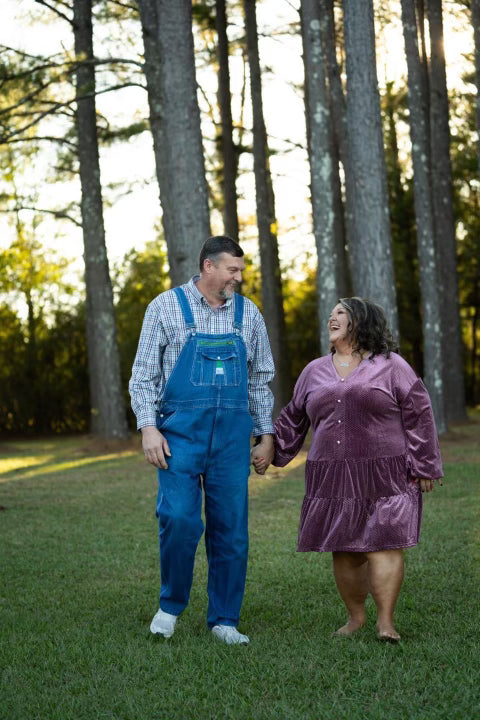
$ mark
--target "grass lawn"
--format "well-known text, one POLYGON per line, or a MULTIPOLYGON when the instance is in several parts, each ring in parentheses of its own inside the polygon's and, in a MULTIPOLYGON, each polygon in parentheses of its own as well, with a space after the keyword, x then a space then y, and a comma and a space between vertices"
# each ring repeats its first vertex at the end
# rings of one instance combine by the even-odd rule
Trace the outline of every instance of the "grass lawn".
POLYGON ((299 511, 303 493, 303 456, 283 470, 273 470, 265 478, 251 477, 249 572, 240 628, 251 637, 249 647, 227 647, 215 641, 206 631, 206 566, 204 548, 199 546, 191 604, 179 621, 173 639, 159 641, 149 635, 148 625, 157 607, 158 583, 157 528, 154 512, 157 479, 136 448, 117 452, 90 448, 86 438, 21 441, 0 445, 0 616, 0 720, 419 720, 480 719, 480 661, 478 632, 480 540, 480 426, 477 422, 460 427, 443 442, 446 460, 446 484, 426 497, 421 545, 406 553, 406 578, 397 611, 397 624, 403 640, 397 645, 383 645, 375 639, 373 605, 369 604, 369 624, 354 639, 331 639, 331 632, 344 622, 344 612, 333 582, 330 555, 295 553, 299 511))

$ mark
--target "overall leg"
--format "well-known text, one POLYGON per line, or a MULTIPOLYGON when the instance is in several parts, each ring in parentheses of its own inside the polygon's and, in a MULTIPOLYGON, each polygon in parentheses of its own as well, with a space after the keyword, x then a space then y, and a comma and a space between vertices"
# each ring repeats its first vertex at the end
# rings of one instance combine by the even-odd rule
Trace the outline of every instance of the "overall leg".
POLYGON ((367 558, 364 553, 356 552, 332 552, 334 575, 338 591, 344 602, 348 612, 348 618, 347 623, 336 631, 335 635, 348 636, 363 626, 366 621, 365 602, 369 591, 367 558))
POLYGON ((377 608, 377 634, 380 639, 399 641, 400 637, 395 628, 393 618, 396 604, 404 577, 403 549, 394 549, 381 551, 366 553, 368 560, 368 577, 369 587, 377 608))
POLYGON ((251 419, 248 412, 218 409, 209 461, 205 478, 206 549, 209 566, 208 589, 209 603, 207 617, 207 623, 210 628, 217 625, 237 626, 245 587, 248 552, 248 480, 250 460, 250 443, 251 419))
POLYGON ((158 470, 159 488, 157 504, 157 515, 159 519, 160 564, 161 576, 160 607, 163 611, 173 615, 179 615, 187 606, 193 578, 194 561, 196 549, 204 528, 201 516, 202 493, 199 476, 179 473, 169 467, 175 463, 170 461, 168 470, 158 470))

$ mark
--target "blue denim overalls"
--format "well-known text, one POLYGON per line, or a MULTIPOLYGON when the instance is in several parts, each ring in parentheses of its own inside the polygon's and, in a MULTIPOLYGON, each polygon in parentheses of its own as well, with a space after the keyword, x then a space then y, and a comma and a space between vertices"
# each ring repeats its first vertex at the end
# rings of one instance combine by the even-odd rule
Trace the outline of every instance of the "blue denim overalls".
POLYGON ((247 511, 248 478, 250 467, 250 437, 253 423, 248 408, 247 352, 241 335, 244 297, 234 294, 234 332, 227 334, 197 334, 192 312, 182 288, 174 288, 187 326, 188 336, 172 373, 167 382, 157 418, 157 427, 167 439, 171 451, 167 470, 158 469, 159 489, 157 503, 159 523, 161 579, 160 608, 171 614, 178 615, 187 607, 193 576, 195 552, 204 529, 201 517, 202 498, 201 475, 204 481, 206 526, 205 539, 208 564, 208 604, 207 623, 209 627, 219 624, 237 626, 245 587, 248 547, 247 511))

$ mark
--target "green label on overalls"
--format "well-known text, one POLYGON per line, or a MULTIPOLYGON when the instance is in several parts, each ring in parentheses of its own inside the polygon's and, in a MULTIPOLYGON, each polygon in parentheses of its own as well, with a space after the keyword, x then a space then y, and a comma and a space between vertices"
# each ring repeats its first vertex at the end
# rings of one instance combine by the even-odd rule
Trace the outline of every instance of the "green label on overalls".
POLYGON ((219 375, 223 375, 224 373, 223 363, 221 361, 217 360, 216 363, 216 374, 219 375))
POLYGON ((225 347, 234 345, 234 341, 217 341, 199 340, 197 344, 201 346, 218 347, 225 347))

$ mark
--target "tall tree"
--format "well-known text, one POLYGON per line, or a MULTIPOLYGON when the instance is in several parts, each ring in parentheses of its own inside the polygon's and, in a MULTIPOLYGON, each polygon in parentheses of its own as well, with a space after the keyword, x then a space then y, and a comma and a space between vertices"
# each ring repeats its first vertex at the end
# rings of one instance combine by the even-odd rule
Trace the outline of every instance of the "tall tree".
POLYGON ((275 396, 276 409, 282 407, 288 400, 290 389, 288 361, 285 345, 285 324, 280 267, 279 263, 274 198, 269 162, 269 155, 263 109, 261 75, 258 44, 258 38, 255 0, 244 0, 247 47, 250 72, 250 84, 253 120, 253 148, 257 219, 260 253, 262 285, 262 304, 276 369, 276 374, 271 386, 275 396))
POLYGON ((320 11, 322 20, 321 27, 321 36, 326 62, 328 92, 330 103, 330 108, 332 139, 331 145, 335 218, 335 228, 337 259, 337 282, 339 294, 343 296, 351 293, 351 284, 346 247, 350 247, 350 239, 354 233, 354 221, 352 203, 354 191, 354 185, 348 151, 348 140, 345 96, 342 84, 340 68, 337 58, 337 38, 335 26, 334 0, 319 0, 320 11), (342 163, 344 188, 342 192, 338 162, 342 163))
POLYGON ((91 427, 94 434, 110 438, 126 438, 128 434, 124 399, 121 389, 120 364, 117 344, 112 290, 105 242, 95 100, 95 75, 92 21, 92 0, 73 0, 73 20, 75 55, 79 61, 76 71, 77 102, 75 116, 81 189, 82 194, 81 207, 84 247, 86 291, 86 312, 91 408, 91 427))
POLYGON ((355 189, 353 197, 354 221, 354 234, 350 241, 349 252, 351 262, 353 287, 356 294, 368 297, 384 306, 390 327, 394 335, 398 335, 398 319, 392 255, 387 182, 376 66, 374 22, 372 0, 344 0, 344 25, 347 83, 347 111, 349 155, 355 189))
POLYGON ((440 300, 438 289, 438 275, 435 248, 434 221, 428 153, 429 140, 427 132, 426 111, 426 102, 418 44, 418 33, 415 12, 415 0, 402 0, 402 20, 408 71, 409 120, 414 174, 414 190, 420 282, 421 288, 424 350, 424 371, 425 381, 431 396, 438 432, 445 432, 446 426, 443 391, 443 359, 441 335, 440 300))
POLYGON ((157 176, 159 187, 172 284, 177 285, 189 279, 197 270, 198 254, 203 243, 210 234, 208 197, 197 94, 192 26, 192 4, 186 0, 139 0, 139 6, 144 44, 146 78, 157 176))
POLYGON ((474 36, 475 77, 476 81, 476 115, 477 137, 478 137, 477 144, 478 172, 480 176, 480 0, 471 0, 471 13, 474 36))
POLYGON ((216 0, 216 13, 215 18, 217 37, 218 78, 218 101, 221 119, 221 148, 223 163, 223 218, 225 233, 237 241, 239 233, 237 205, 236 181, 238 162, 233 138, 230 83, 226 6, 225 0, 216 0))
POLYGON ((405 179, 400 160, 397 133, 397 126, 400 121, 407 123, 408 119, 403 106, 406 102, 406 88, 395 92, 393 82, 388 82, 383 99, 385 122, 385 143, 390 199, 392 236, 398 302, 399 326, 402 353, 414 367, 419 374, 423 375, 422 333, 420 287, 418 275, 418 262, 415 232, 415 216, 412 186, 412 181, 405 179))
POLYGON ((326 88, 325 55, 322 49, 321 35, 322 17, 318 0, 301 0, 303 53, 305 69, 305 97, 309 155, 314 232, 317 251, 317 309, 320 331, 320 345, 322 353, 327 353, 329 348, 328 331, 328 318, 338 299, 337 276, 337 259, 334 220, 334 200, 332 180, 331 133, 330 106, 326 88))
POLYGON ((429 87, 430 93, 430 115, 431 171, 437 259, 438 263, 441 301, 440 306, 441 325, 444 357, 448 354, 449 360, 444 366, 444 389, 445 409, 447 421, 460 421, 466 419, 465 390, 463 370, 463 353, 458 293, 455 218, 454 219, 452 175, 450 152, 449 110, 447 88, 443 33, 442 0, 428 0, 427 9, 431 50, 429 87))

